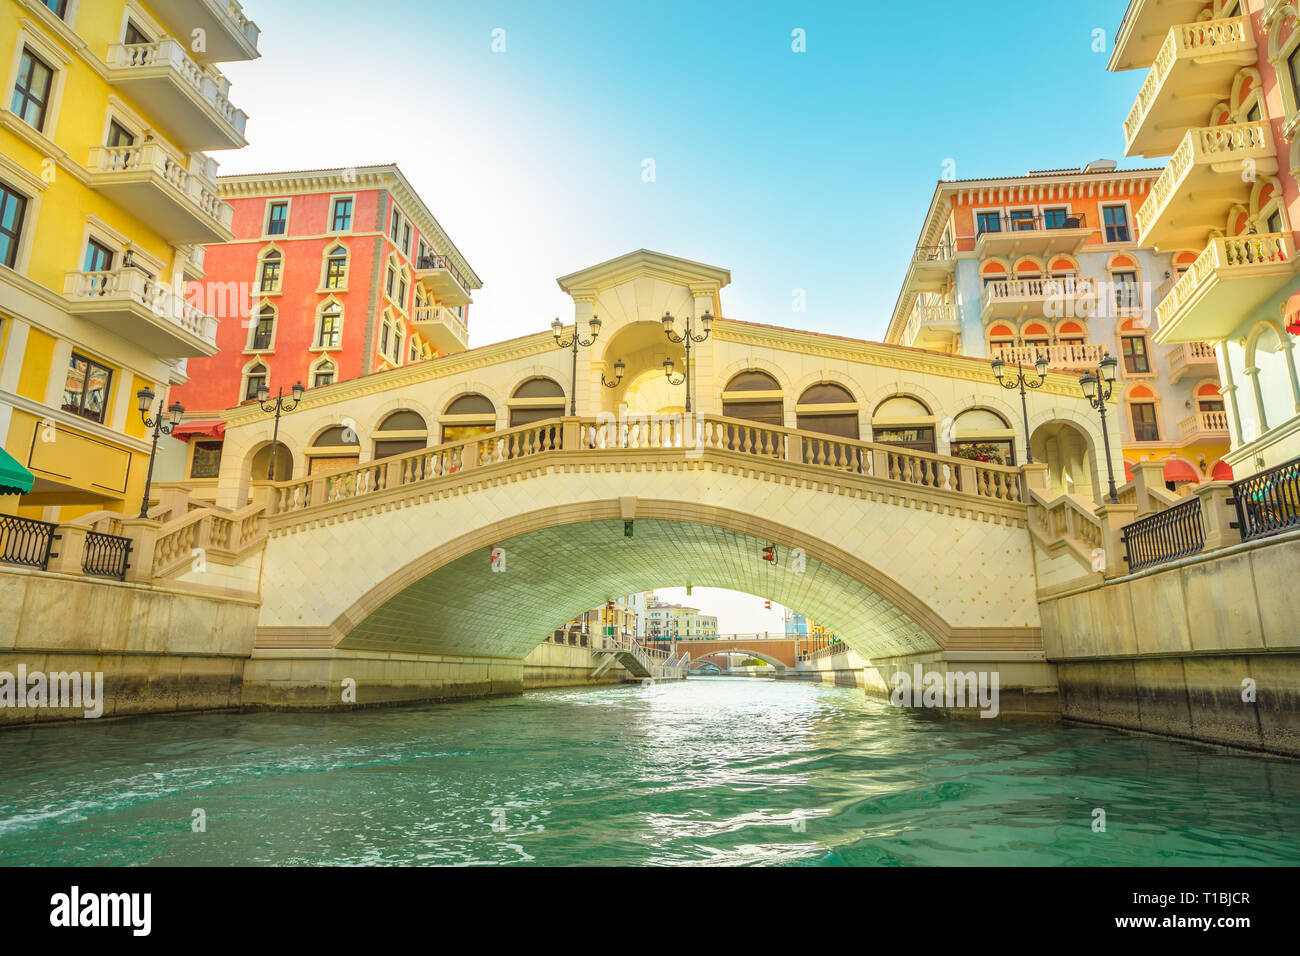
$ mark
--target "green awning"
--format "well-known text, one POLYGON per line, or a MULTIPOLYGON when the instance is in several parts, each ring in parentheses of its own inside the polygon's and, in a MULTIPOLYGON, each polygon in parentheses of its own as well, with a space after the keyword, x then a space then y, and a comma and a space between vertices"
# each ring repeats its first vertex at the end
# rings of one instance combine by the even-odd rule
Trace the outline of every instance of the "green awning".
POLYGON ((24 494, 30 492, 34 484, 34 475, 2 448, 0 448, 0 494, 24 494))

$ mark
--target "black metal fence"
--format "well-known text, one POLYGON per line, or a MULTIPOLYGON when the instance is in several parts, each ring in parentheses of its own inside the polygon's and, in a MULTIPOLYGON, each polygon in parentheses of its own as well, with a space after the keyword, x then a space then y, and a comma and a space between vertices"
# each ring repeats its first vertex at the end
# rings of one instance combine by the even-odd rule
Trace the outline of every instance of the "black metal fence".
POLYGON ((1134 572, 1200 553, 1204 549, 1205 538, 1200 499, 1192 498, 1169 509, 1125 526, 1122 535, 1129 570, 1134 572))
POLYGON ((9 515, 0 515, 0 562, 47 570, 56 524, 9 515))
POLYGON ((1234 526, 1241 531, 1242 540, 1247 541, 1294 529, 1300 528, 1300 458, 1288 462, 1233 483, 1233 499, 1238 519, 1234 526))
POLYGON ((133 546, 129 538, 95 532, 87 532, 83 560, 83 570, 86 574, 124 580, 129 566, 128 560, 133 546))

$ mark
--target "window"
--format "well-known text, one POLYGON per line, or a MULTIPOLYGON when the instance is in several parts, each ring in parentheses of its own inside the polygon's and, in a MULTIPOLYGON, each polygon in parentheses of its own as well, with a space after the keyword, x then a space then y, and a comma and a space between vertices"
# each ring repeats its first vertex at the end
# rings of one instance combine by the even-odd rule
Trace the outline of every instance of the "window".
POLYGON ((1259 103, 1257 101, 1249 110, 1246 118, 1247 122, 1260 122, 1262 119, 1262 111, 1259 103))
POLYGON ((1001 215, 996 212, 985 212, 977 214, 977 231, 979 234, 990 233, 997 233, 1002 231, 1001 215))
POLYGON ((1135 441, 1144 442, 1160 441, 1155 406, 1152 402, 1135 402, 1130 405, 1133 427, 1133 437, 1135 441))
POLYGON ((1116 309, 1135 309, 1141 307, 1141 297, 1136 272, 1113 272, 1111 277, 1114 288, 1116 309))
POLYGON ((191 465, 190 478, 217 478, 219 474, 220 463, 223 445, 222 441, 199 441, 195 443, 191 465))
POLYGON ((1146 340, 1145 336, 1122 336, 1122 349, 1125 371, 1130 374, 1145 374, 1150 373, 1151 369, 1146 340))
POLYGON ((1199 411, 1204 412, 1225 412, 1225 405, 1222 400, 1200 399, 1198 402, 1199 411))
POLYGON ((409 222, 404 225, 402 248, 403 254, 409 256, 412 237, 412 228, 409 222))
POLYGON ((398 284, 398 293, 396 301, 403 310, 406 308, 408 285, 405 273, 403 271, 398 284))
POLYGON ((347 275, 347 250, 342 248, 335 248, 329 252, 326 264, 326 271, 324 287, 332 290, 345 288, 347 275))
POLYGON ((54 73, 53 69, 28 49, 24 48, 11 103, 11 111, 24 121, 39 131, 43 131, 48 108, 54 73))
POLYGON ((114 259, 114 252, 106 246, 92 238, 88 242, 83 264, 83 271, 88 273, 99 272, 108 272, 112 271, 114 259))
POLYGON ((1052 209, 1044 210, 1044 226, 1048 229, 1059 229, 1066 228, 1069 217, 1068 209, 1062 208, 1057 209, 1052 209))
POLYGON ((108 148, 120 148, 133 146, 135 142, 135 136, 119 123, 115 119, 110 122, 107 144, 108 148))
POLYGON ((387 270, 385 288, 386 293, 389 298, 393 298, 395 290, 396 275, 396 271, 391 264, 387 270))
POLYGON ((1031 210, 1015 210, 1010 213, 1010 227, 1011 231, 1020 231, 1033 230, 1035 227, 1035 213, 1031 210))
POLYGON ((266 366, 258 363, 249 368, 246 374, 246 382, 244 392, 244 400, 253 400, 258 399, 258 390, 267 385, 268 373, 266 366))
POLYGON ((27 205, 27 198, 13 190, 0 180, 0 263, 9 268, 15 267, 27 205))
POLYGON ((380 348, 380 353, 386 357, 389 352, 391 333, 389 321, 386 318, 381 327, 380 348))
POLYGON ((339 348, 341 339, 342 308, 336 303, 330 303, 323 308, 320 314, 316 346, 320 348, 339 348))
POLYGON ((1127 208, 1123 206, 1108 206, 1103 209, 1103 215, 1106 237, 1106 241, 1110 243, 1129 242, 1131 237, 1127 216, 1127 208))
POLYGON ((64 385, 63 410, 101 424, 105 417, 112 372, 106 366, 73 352, 64 385))
POLYGON ((279 290, 282 272, 282 258, 279 252, 273 251, 264 256, 259 286, 260 292, 265 293, 277 292, 279 290))
POLYGON ((419 358, 419 353, 418 344, 413 338, 409 344, 408 357, 408 362, 416 362, 419 358))
POLYGON ((390 237, 395 246, 398 242, 401 234, 401 227, 402 221, 400 212, 394 208, 392 215, 390 234, 390 237))
POLYGON ((1280 209, 1276 209, 1268 218, 1267 223, 1267 231, 1271 234, 1278 234, 1284 232, 1282 217, 1280 209))
POLYGON ((287 219, 289 207, 288 202, 278 202, 270 204, 267 229, 267 235, 285 235, 287 231, 287 219))
POLYGON ((42 0, 43 5, 49 9, 57 16, 61 19, 65 17, 67 10, 67 0, 42 0))
POLYGON ((1297 46, 1295 50, 1288 56, 1287 62, 1292 84, 1293 94, 1297 103, 1300 103, 1300 46, 1297 46))
POLYGON ((935 439, 935 429, 931 427, 918 427, 914 428, 873 428, 872 440, 877 443, 893 445, 912 450, 934 453, 936 448, 935 439))
POLYGON ((349 231, 351 227, 353 210, 353 200, 349 198, 335 199, 333 210, 332 225, 332 231, 349 231))
POLYGON ((251 349, 255 351, 263 351, 272 349, 276 316, 274 308, 266 306, 260 312, 253 331, 251 349))
POLYGON ((152 42, 151 38, 146 34, 132 21, 128 20, 124 35, 124 44, 129 45, 141 45, 148 44, 152 42))
POLYGON ((332 362, 325 360, 320 363, 316 368, 313 374, 312 387, 321 387, 330 385, 334 383, 336 374, 336 367, 332 362))

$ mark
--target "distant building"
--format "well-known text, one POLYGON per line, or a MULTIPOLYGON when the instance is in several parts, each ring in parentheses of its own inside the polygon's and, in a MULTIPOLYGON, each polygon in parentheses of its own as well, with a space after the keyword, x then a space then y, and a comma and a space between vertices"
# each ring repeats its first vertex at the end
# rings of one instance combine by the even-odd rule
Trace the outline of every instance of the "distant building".
POLYGON ((660 601, 651 591, 646 597, 645 619, 646 623, 646 637, 650 642, 689 639, 712 639, 718 636, 717 616, 700 614, 699 609, 660 601))

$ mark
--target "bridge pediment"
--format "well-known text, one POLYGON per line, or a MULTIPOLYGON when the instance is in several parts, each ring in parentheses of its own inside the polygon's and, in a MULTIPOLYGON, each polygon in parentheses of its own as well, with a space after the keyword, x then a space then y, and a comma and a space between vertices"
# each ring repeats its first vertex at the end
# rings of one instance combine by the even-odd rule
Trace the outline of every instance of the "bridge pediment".
POLYGON ((575 297, 598 294, 614 287, 627 284, 638 278, 647 277, 713 295, 732 281, 729 270, 649 250, 641 249, 556 279, 563 292, 575 297))
POLYGON ((598 315, 611 332, 638 323, 658 323, 665 311, 677 317, 698 316, 709 310, 713 316, 721 316, 720 290, 731 283, 729 270, 643 249, 607 261, 558 279, 557 284, 575 300, 575 317, 584 325, 594 315, 598 315))

